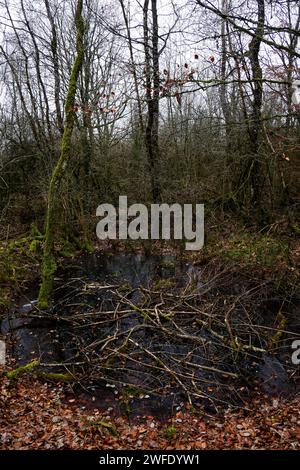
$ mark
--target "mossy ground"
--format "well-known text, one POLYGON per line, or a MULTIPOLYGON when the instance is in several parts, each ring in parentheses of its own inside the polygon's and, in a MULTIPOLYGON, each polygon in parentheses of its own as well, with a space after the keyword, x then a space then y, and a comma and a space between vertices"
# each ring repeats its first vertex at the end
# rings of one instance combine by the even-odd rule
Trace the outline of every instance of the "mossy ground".
POLYGON ((277 263, 288 262, 289 247, 287 243, 279 238, 277 238, 267 235, 257 234, 242 232, 243 233, 234 234, 230 236, 224 246, 221 246, 220 255, 226 259, 237 261, 247 264, 256 264, 262 266, 271 266, 277 263))
POLYGON ((16 297, 24 292, 29 284, 38 276, 40 257, 42 248, 43 238, 40 233, 37 235, 32 229, 31 232, 14 240, 6 240, 0 241, 0 307, 9 307, 16 297))
MULTIPOLYGON (((3 312, 16 301, 18 297, 24 295, 30 286, 39 282, 44 240, 44 236, 33 226, 27 233, 15 239, 0 240, 0 314, 3 312)), ((91 252, 92 246, 81 242, 78 238, 71 241, 62 239, 55 245, 55 251, 57 254, 57 265, 61 264, 65 258, 71 258, 79 255, 83 252, 91 252)))

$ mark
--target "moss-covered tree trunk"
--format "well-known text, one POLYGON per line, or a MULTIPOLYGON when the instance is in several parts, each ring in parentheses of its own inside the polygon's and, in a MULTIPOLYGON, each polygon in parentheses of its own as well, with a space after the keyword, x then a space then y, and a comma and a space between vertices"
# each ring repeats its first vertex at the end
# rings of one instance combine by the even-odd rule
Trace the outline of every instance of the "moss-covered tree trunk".
POLYGON ((75 113, 74 106, 79 74, 82 68, 84 53, 84 23, 82 15, 83 5, 83 0, 78 0, 75 13, 76 35, 76 55, 70 76, 67 96, 65 106, 65 121, 64 130, 61 143, 61 153, 53 172, 50 182, 48 194, 48 207, 47 211, 45 241, 42 268, 42 281, 39 292, 38 303, 39 308, 46 309, 50 307, 53 288, 54 277, 56 270, 55 241, 55 226, 58 221, 57 217, 60 209, 61 202, 59 197, 61 184, 68 167, 68 163, 71 155, 71 142, 75 119, 75 113))

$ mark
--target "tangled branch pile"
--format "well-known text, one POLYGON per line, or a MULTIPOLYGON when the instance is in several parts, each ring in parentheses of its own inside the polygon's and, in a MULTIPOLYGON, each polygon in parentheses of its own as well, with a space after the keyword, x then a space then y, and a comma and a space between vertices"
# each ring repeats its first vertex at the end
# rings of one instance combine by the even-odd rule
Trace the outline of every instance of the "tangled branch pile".
POLYGON ((146 393, 158 396, 168 405, 177 403, 183 395, 192 403, 203 400, 216 406, 223 403, 240 404, 251 389, 260 384, 266 392, 283 394, 290 393, 300 376, 291 360, 291 342, 300 337, 299 308, 297 301, 297 286, 290 283, 287 295, 287 279, 274 281, 261 273, 258 279, 255 272, 250 275, 237 266, 228 268, 218 263, 211 263, 205 266, 189 267, 184 277, 160 278, 149 285, 135 287, 114 278, 99 283, 75 276, 59 288, 59 302, 55 308, 58 325, 59 343, 63 345, 63 362, 66 368, 85 388, 111 385, 117 393, 127 388, 129 395, 142 396, 146 393))

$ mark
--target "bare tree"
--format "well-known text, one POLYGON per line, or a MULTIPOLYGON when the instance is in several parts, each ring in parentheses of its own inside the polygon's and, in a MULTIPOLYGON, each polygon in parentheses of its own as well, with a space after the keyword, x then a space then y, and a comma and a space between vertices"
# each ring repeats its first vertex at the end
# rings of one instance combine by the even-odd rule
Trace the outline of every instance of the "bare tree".
POLYGON ((71 142, 75 119, 75 99, 79 75, 82 68, 84 57, 84 23, 82 15, 83 4, 83 0, 78 0, 75 14, 76 34, 76 48, 77 54, 71 72, 66 100, 65 109, 66 116, 64 130, 61 142, 61 152, 60 157, 54 169, 50 183, 48 195, 48 204, 43 262, 42 267, 42 281, 39 294, 38 302, 39 308, 44 309, 49 308, 53 287, 54 275, 56 271, 55 242, 55 228, 57 220, 56 218, 60 211, 60 195, 61 183, 68 170, 69 161, 71 156, 71 142))
POLYGON ((145 71, 146 79, 146 97, 148 109, 146 131, 146 144, 150 168, 152 192, 153 202, 158 202, 161 193, 158 170, 159 154, 158 130, 159 124, 159 88, 160 84, 159 75, 159 61, 158 38, 158 25, 157 4, 156 0, 151 0, 152 22, 152 39, 150 47, 149 28, 149 0, 145 0, 143 8, 144 28, 145 71))

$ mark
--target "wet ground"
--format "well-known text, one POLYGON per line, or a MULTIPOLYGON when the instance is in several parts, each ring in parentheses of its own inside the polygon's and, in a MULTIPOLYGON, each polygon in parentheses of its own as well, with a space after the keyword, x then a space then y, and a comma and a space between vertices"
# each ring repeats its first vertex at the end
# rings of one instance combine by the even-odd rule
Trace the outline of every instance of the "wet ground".
MULTIPOLYGON (((295 386, 291 378, 286 354, 279 357, 269 354, 247 354, 242 365, 237 352, 235 365, 226 347, 206 330, 199 328, 191 311, 183 312, 182 308, 193 308, 200 300, 215 301, 222 291, 222 287, 208 296, 205 268, 178 261, 174 256, 145 256, 141 254, 121 253, 96 253, 71 260, 56 274, 53 312, 45 318, 36 308, 37 284, 2 323, 1 330, 10 340, 12 355, 20 365, 38 357, 46 371, 62 371, 74 374, 77 383, 72 386, 83 406, 104 409, 110 408, 118 414, 166 416, 183 407, 194 385, 197 391, 195 405, 204 398, 208 411, 214 412, 213 401, 240 404, 248 386, 261 386, 264 392, 276 395, 289 395, 295 386), (168 318, 168 312, 177 312, 179 304, 182 312, 180 322, 175 324, 176 335, 172 337, 172 317, 168 318), (192 284, 193 290, 190 296, 185 293, 192 284), (151 312, 152 317, 147 318, 147 311, 151 312), (234 377, 237 371, 241 372, 238 378, 234 377), (63 363, 63 368, 54 366, 63 363), (164 363, 164 371, 159 361, 164 363), (213 365, 217 370, 211 371, 213 365)), ((235 292, 241 287, 233 285, 231 292, 235 292)))

